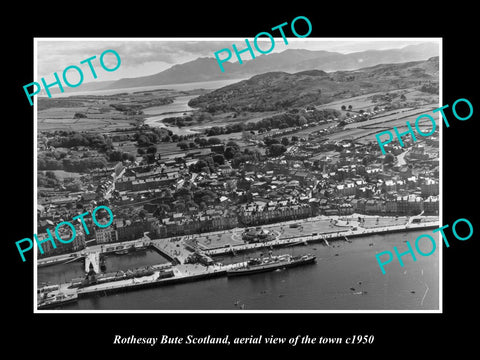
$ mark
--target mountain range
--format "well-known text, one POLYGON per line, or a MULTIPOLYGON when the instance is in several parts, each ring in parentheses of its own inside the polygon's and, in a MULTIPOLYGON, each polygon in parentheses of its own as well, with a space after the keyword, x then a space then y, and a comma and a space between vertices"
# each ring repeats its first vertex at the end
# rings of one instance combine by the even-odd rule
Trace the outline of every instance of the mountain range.
POLYGON ((243 64, 227 62, 223 63, 226 72, 221 71, 216 59, 207 57, 202 57, 186 63, 174 65, 166 70, 152 75, 133 78, 126 78, 114 81, 102 81, 86 83, 77 88, 66 88, 68 92, 118 89, 145 86, 163 85, 246 78, 267 72, 299 72, 307 70, 320 70, 328 72, 342 70, 352 70, 387 63, 396 63, 423 60, 439 55, 439 45, 434 43, 423 43, 416 45, 410 45, 399 49, 369 50, 344 54, 336 52, 324 51, 314 51, 302 49, 288 49, 282 52, 258 56, 254 59, 244 60, 243 64))

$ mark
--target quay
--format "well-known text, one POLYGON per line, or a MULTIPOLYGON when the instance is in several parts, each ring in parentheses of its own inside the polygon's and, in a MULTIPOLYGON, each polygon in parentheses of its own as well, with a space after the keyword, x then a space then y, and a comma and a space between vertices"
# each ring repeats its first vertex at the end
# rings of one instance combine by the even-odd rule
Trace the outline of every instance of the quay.
POLYGON ((153 247, 157 251, 164 257, 171 262, 175 264, 184 264, 189 256, 193 253, 187 250, 184 246, 180 246, 182 241, 172 241, 172 239, 167 240, 165 239, 157 239, 150 241, 149 245, 153 247))
POLYGON ((256 242, 247 244, 222 246, 218 248, 204 249, 203 252, 210 256, 220 255, 232 252, 239 252, 268 247, 291 246, 304 243, 322 241, 328 244, 328 240, 347 239, 347 238, 360 237, 377 234, 385 234, 398 232, 413 231, 421 229, 438 228, 440 224, 436 221, 434 222, 428 222, 414 223, 410 222, 407 224, 386 226, 369 229, 358 227, 334 232, 319 234, 313 234, 289 238, 287 239, 278 239, 262 242, 256 242))
POLYGON ((54 265, 63 263, 67 263, 75 261, 82 259, 85 255, 83 254, 81 255, 79 251, 78 253, 72 253, 53 256, 41 259, 37 259, 37 265, 38 267, 42 267, 54 265))
POLYGON ((82 259, 86 257, 91 253, 105 254, 129 249, 133 247, 134 248, 139 248, 145 246, 149 246, 151 240, 145 236, 139 239, 117 243, 110 245, 96 245, 90 246, 83 250, 66 254, 62 254, 49 257, 45 258, 41 258, 37 259, 37 267, 43 267, 58 264, 64 263, 68 263, 82 259))
MULTIPOLYGON (((91 285, 83 288, 76 289, 76 292, 79 297, 86 297, 94 295, 105 295, 113 293, 163 286, 174 284, 190 282, 210 278, 218 277, 226 275, 227 270, 245 266, 245 262, 223 265, 217 264, 209 266, 205 266, 198 264, 186 264, 173 266, 170 268, 173 272, 173 277, 161 278, 160 276, 162 272, 169 269, 170 263, 168 266, 164 265, 161 269, 159 268, 151 275, 143 276, 143 277, 91 285)), ((68 284, 62 284, 60 290, 64 289, 68 289, 68 284)))

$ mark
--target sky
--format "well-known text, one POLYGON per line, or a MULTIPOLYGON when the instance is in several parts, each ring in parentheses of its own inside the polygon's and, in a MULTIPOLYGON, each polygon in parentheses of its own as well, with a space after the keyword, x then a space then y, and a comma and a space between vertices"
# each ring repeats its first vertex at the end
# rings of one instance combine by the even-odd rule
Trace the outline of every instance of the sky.
MULTIPOLYGON (((44 76, 47 83, 54 81, 54 71, 61 78, 64 69, 72 64, 81 68, 84 74, 84 83, 94 80, 87 63, 80 64, 81 61, 96 55, 92 63, 98 76, 97 80, 113 80, 150 75, 163 71, 174 65, 194 60, 199 57, 214 57, 215 52, 225 48, 232 49, 232 43, 240 50, 245 48, 245 39, 239 38, 220 38, 200 40, 201 39, 167 39, 163 38, 127 39, 109 38, 111 39, 81 38, 36 38, 37 56, 37 72, 35 81, 39 81, 44 76), (121 64, 117 70, 108 72, 101 68, 99 60, 101 54, 106 50, 116 50, 121 59, 121 64)), ((380 38, 376 39, 368 38, 342 39, 308 38, 287 38, 288 46, 280 37, 275 39, 275 45, 272 52, 278 52, 290 49, 325 50, 346 53, 368 50, 379 50, 397 48, 427 42, 438 41, 438 39, 404 38, 380 38)), ((107 53, 104 58, 106 66, 113 68, 116 64, 116 57, 111 53, 107 53)), ((79 78, 75 70, 68 70, 68 80, 72 83, 78 82, 79 78)), ((266 50, 271 46, 270 40, 267 37, 265 41, 259 41, 260 48, 266 50)), ((245 59, 250 59, 250 55, 245 52, 245 59)), ((253 47, 253 39, 248 39, 253 47)))

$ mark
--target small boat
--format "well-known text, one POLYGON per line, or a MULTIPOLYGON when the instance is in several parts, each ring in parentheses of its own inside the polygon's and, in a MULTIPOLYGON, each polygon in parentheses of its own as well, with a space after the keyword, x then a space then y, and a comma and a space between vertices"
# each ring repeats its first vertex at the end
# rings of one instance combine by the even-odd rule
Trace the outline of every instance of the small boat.
POLYGON ((298 241, 286 244, 285 247, 297 246, 298 245, 302 244, 302 243, 306 245, 306 241, 304 240, 300 240, 298 241))
POLYGON ((173 270, 169 269, 170 270, 161 270, 158 275, 157 280, 161 280, 162 279, 174 277, 174 273, 173 270))
POLYGON ((100 269, 103 271, 107 270, 106 269, 106 263, 104 258, 102 257, 100 261, 100 269))
POLYGON ((128 249, 122 249, 124 250, 115 251, 115 254, 118 255, 122 255, 127 254, 129 253, 128 249))

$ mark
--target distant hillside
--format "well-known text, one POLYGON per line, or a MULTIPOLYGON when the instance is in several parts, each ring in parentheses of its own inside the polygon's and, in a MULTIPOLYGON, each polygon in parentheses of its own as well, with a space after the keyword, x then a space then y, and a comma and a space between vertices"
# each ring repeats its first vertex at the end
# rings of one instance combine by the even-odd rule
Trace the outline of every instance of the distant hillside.
POLYGON ((439 50, 438 45, 431 43, 425 43, 427 44, 411 45, 400 49, 378 50, 370 50, 346 54, 330 53, 310 59, 299 62, 293 67, 292 71, 307 69, 321 69, 325 71, 352 70, 372 66, 379 64, 394 63, 401 63, 413 61, 424 60, 432 57, 439 56, 439 50))
MULTIPOLYGON (((280 71, 294 73, 313 69, 327 71, 350 70, 385 63, 397 63, 411 61, 425 60, 431 57, 440 55, 438 45, 434 43, 423 43, 423 44, 407 46, 400 49, 370 50, 345 54, 326 51, 313 51, 302 49, 288 49, 282 52, 259 56, 252 60, 246 55, 243 64, 227 62, 223 64, 226 71, 222 73, 215 58, 201 58, 181 64, 177 64, 166 70, 153 75, 134 78, 127 78, 111 82, 104 82, 100 81, 89 84, 89 90, 106 90, 145 86, 163 85, 244 78, 255 75, 273 71, 280 71)), ((69 92, 85 90, 85 86, 69 89, 69 92)))
POLYGON ((316 70, 304 71, 292 74, 284 72, 271 72, 254 76, 249 79, 218 89, 193 99, 189 102, 190 106, 200 108, 207 111, 227 111, 232 110, 267 111, 285 109, 292 107, 303 107, 309 105, 318 105, 340 99, 381 91, 387 91, 433 83, 438 83, 438 75, 439 67, 438 56, 427 60, 397 64, 384 64, 352 71, 339 71, 331 73, 316 70))
POLYGON ((172 67, 164 71, 154 75, 132 78, 122 79, 108 85, 105 89, 110 89, 136 87, 144 86, 163 85, 195 82, 221 80, 235 77, 227 77, 222 74, 215 59, 209 58, 198 58, 196 60, 182 64, 172 66, 172 67))

